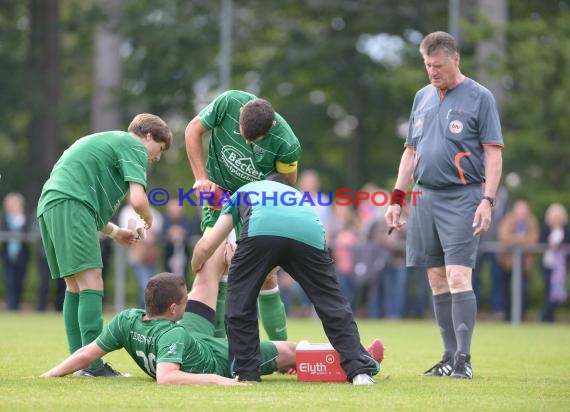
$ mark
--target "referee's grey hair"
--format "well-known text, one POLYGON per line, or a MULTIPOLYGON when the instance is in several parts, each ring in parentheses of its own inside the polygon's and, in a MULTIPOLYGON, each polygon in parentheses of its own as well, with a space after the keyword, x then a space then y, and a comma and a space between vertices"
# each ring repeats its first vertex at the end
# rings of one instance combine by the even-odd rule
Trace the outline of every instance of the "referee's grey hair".
POLYGON ((446 54, 450 58, 458 52, 458 48, 456 40, 453 36, 446 32, 441 31, 437 31, 427 35, 420 44, 419 49, 420 53, 424 56, 430 56, 440 50, 443 50, 446 54))

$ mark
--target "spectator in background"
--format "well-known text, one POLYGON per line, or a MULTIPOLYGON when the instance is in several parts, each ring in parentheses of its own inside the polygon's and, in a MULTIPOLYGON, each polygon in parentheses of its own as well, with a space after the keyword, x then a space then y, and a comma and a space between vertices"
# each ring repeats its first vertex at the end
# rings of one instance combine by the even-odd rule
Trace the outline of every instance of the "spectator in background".
POLYGON ((327 235, 330 231, 329 228, 331 224, 333 214, 331 206, 327 204, 331 201, 328 194, 321 192, 321 186, 320 177, 317 171, 312 169, 307 169, 300 174, 298 182, 298 190, 303 193, 309 193, 314 203, 314 207, 321 222, 325 228, 327 235))
POLYGON ((356 249, 355 258, 355 277, 358 287, 365 292, 366 306, 366 316, 369 318, 379 318, 383 316, 381 297, 383 295, 382 284, 382 273, 389 259, 390 252, 382 245, 385 232, 383 232, 384 225, 379 220, 371 222, 373 223, 364 229, 364 236, 365 242, 356 249))
MULTIPOLYGON (((359 217, 361 223, 361 227, 364 232, 368 231, 370 228, 376 221, 381 220, 386 208, 375 205, 371 200, 371 198, 374 192, 383 191, 384 193, 388 193, 388 191, 379 188, 376 184, 369 182, 364 185, 360 190, 362 192, 366 192, 370 195, 369 199, 362 200, 356 205, 359 217)), ((382 200, 381 198, 377 198, 378 202, 382 200)))
POLYGON ((29 226, 25 213, 25 200, 22 194, 13 192, 6 195, 3 202, 4 213, 0 222, 0 231, 5 231, 10 233, 14 237, 2 244, 1 255, 4 268, 7 309, 13 311, 18 310, 20 306, 25 278, 30 255, 27 243, 19 237, 25 235, 28 231, 29 226))
POLYGON ((281 268, 279 268, 277 273, 280 292, 282 301, 284 305, 287 316, 296 316, 309 317, 313 315, 314 309, 300 285, 292 278, 290 274, 285 271, 281 268))
POLYGON ((432 295, 429 285, 426 268, 417 266, 418 267, 406 267, 407 273, 406 277, 407 279, 407 293, 405 314, 410 317, 419 318, 423 318, 427 308, 433 308, 432 295))
POLYGON ((199 221, 194 222, 184 214, 184 206, 180 206, 178 198, 171 198, 167 205, 164 220, 162 234, 164 241, 164 251, 163 255, 166 271, 177 274, 182 277, 186 278, 188 271, 189 261, 191 254, 191 240, 193 235, 199 238, 201 234, 199 221))
MULTIPOLYGON (((325 238, 327 243, 331 244, 330 230, 329 229, 332 219, 332 209, 329 203, 331 200, 329 196, 321 191, 321 185, 319 173, 313 169, 307 169, 300 173, 297 184, 298 190, 303 194, 308 193, 313 203, 311 206, 315 209, 318 217, 325 229, 325 238)), ((312 316, 314 313, 314 308, 307 296, 300 286, 294 284, 297 282, 285 271, 279 270, 280 277, 279 281, 287 290, 286 294, 290 295, 282 298, 285 306, 292 306, 295 299, 300 299, 301 311, 303 316, 312 316), (284 302, 288 299, 288 303, 284 302)))
POLYGON ((547 209, 545 215, 544 222, 541 228, 540 242, 547 244, 548 248, 543 255, 542 264, 542 269, 545 295, 541 318, 542 322, 554 322, 556 306, 563 303, 567 300, 566 280, 567 272, 567 253, 562 247, 570 245, 570 225, 568 225, 568 216, 566 208, 561 203, 553 203, 547 209))
POLYGON ((331 244, 332 248, 333 256, 335 260, 335 270, 342 293, 346 298, 350 304, 352 310, 356 315, 358 299, 358 288, 355 277, 355 249, 360 245, 359 230, 359 223, 358 216, 352 206, 345 206, 335 205, 333 209, 333 214, 330 227, 331 228, 329 236, 332 240, 331 244))
POLYGON ((382 298, 384 317, 392 319, 399 319, 404 317, 406 308, 406 301, 407 279, 408 273, 405 261, 405 228, 399 231, 394 231, 388 236, 388 228, 384 221, 379 221, 382 247, 388 252, 388 259, 385 267, 381 274, 382 284, 382 298))
MULTIPOLYGON (((39 281, 36 299, 36 311, 46 311, 48 306, 51 278, 48 262, 45 254, 45 250, 42 242, 39 242, 38 249, 38 269, 39 281)), ((54 281, 55 285, 54 309, 57 311, 62 311, 66 287, 65 281, 61 278, 59 278, 54 281)))
POLYGON ((479 237, 483 247, 479 247, 476 263, 473 272, 472 282, 478 305, 481 305, 481 270, 485 262, 489 262, 491 283, 490 290, 490 304, 493 315, 499 319, 504 318, 505 298, 505 290, 506 286, 502 271, 497 261, 497 255, 495 251, 489 250, 485 250, 484 246, 485 242, 497 242, 497 236, 498 224, 504 216, 507 210, 508 202, 508 192, 504 186, 499 186, 496 197, 496 205, 492 211, 492 220, 488 231, 484 233, 479 237))
MULTIPOLYGON (((151 207, 152 218, 153 224, 150 230, 146 231, 143 239, 139 240, 129 248, 128 260, 134 273, 137 282, 138 290, 138 307, 144 308, 144 289, 147 282, 157 271, 157 266, 160 256, 159 240, 163 224, 163 217, 157 210, 151 207)), ((118 217, 119 226, 124 227, 129 227, 129 220, 134 219, 136 222, 136 228, 144 227, 144 222, 134 210, 130 204, 126 204, 121 210, 118 217)))
MULTIPOLYGON (((511 211, 506 214, 499 224, 498 231, 498 239, 503 245, 516 247, 517 246, 529 246, 536 245, 539 239, 539 226, 538 219, 532 213, 527 201, 523 200, 517 200, 513 205, 511 211)), ((503 278, 505 282, 505 307, 506 319, 510 320, 512 316, 511 309, 511 289, 509 285, 511 284, 513 264, 513 256, 512 252, 500 252, 498 255, 498 262, 503 272, 503 278)), ((529 294, 530 274, 534 264, 535 255, 532 253, 525 253, 523 257, 522 272, 522 313, 522 319, 524 319, 525 310, 528 304, 529 294)))

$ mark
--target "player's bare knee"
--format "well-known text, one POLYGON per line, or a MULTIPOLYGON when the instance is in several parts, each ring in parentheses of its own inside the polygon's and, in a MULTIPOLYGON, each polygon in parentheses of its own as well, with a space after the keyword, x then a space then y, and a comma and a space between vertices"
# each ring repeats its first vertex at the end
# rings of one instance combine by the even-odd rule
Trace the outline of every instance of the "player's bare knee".
POLYGON ((276 288, 278 285, 277 274, 278 268, 276 267, 268 274, 263 284, 261 289, 264 290, 268 290, 276 288))
POLYGON ((451 272, 449 276, 449 287, 452 292, 458 292, 467 290, 471 288, 471 278, 463 273, 457 272, 451 272))
POLYGON ((226 246, 225 242, 220 245, 212 255, 204 264, 200 271, 195 275, 197 276, 211 278, 216 280, 216 282, 219 281, 224 274, 227 274, 226 255, 226 246))
POLYGON ((453 292, 459 292, 467 290, 471 288, 471 270, 470 268, 458 265, 453 265, 448 268, 447 274, 447 278, 450 290, 453 292))
POLYGON ((445 293, 449 291, 449 287, 448 280, 446 276, 445 271, 435 270, 437 268, 429 268, 428 271, 428 279, 430 287, 434 295, 445 293))

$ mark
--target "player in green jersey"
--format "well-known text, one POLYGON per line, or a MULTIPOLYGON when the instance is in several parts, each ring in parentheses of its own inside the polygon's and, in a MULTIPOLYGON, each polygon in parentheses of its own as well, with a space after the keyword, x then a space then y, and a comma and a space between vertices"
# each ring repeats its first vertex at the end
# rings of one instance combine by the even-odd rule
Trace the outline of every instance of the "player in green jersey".
MULTIPOLYGON (((194 186, 199 197, 201 192, 213 193, 217 190, 222 189, 230 194, 247 183, 262 180, 269 175, 276 173, 285 175, 292 184, 297 179, 297 165, 301 152, 300 143, 289 125, 279 114, 275 113, 270 103, 244 91, 230 90, 218 96, 188 124, 185 134, 187 154, 196 180, 194 186), (207 131, 211 131, 211 137, 205 162, 202 140, 207 131)), ((258 303, 261 320, 268 337, 273 340, 287 340, 285 308, 280 298, 275 267, 268 276, 259 294, 258 303)), ((196 276, 195 283, 200 283, 203 277, 217 276, 219 271, 225 271, 224 248, 220 247, 196 276)), ((202 213, 202 231, 205 233, 213 227, 220 214, 219 208, 204 205, 202 213)), ((227 279, 222 277, 220 298, 217 309, 217 336, 224 336, 223 320, 227 279)))
MULTIPOLYGON (((97 340, 81 348, 58 365, 41 375, 47 377, 65 376, 81 368, 112 351, 124 348, 141 369, 160 384, 206 384, 239 385, 238 379, 232 377, 228 360, 228 339, 214 337, 214 309, 216 305, 219 279, 213 278, 194 286, 189 294, 183 277, 167 272, 154 275, 145 287, 145 309, 128 309, 115 316, 97 340)), ((291 367, 295 364, 295 343, 281 341, 277 342, 263 341, 261 345, 262 359, 261 374, 269 374, 279 369, 291 367)))
MULTIPOLYGON (((66 334, 70 353, 92 342, 102 331, 102 301, 103 297, 102 260, 98 235, 99 231, 123 245, 130 245, 135 241, 136 233, 130 229, 117 227, 109 221, 128 192, 129 202, 144 221, 148 230, 152 225, 152 216, 145 190, 148 163, 160 160, 161 154, 171 146, 172 133, 166 123, 157 116, 145 113, 137 115, 128 127, 128 132, 114 131, 93 134, 79 139, 65 151, 55 165, 42 191, 39 201, 37 214, 42 239, 52 278, 64 278, 66 285, 63 313, 66 334)), ((81 373, 87 376, 114 376, 121 375, 99 359, 94 359, 92 364, 81 373)))

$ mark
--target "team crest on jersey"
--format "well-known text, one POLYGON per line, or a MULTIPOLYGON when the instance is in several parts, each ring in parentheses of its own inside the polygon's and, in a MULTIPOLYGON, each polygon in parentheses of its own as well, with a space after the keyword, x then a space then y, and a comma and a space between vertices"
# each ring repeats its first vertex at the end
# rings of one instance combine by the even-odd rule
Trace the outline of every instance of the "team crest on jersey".
POLYGON ((168 354, 173 355, 175 355, 177 352, 177 344, 173 343, 175 344, 171 344, 168 349, 168 354))
MULTIPOLYGON (((256 168, 252 159, 241 152, 236 147, 230 146, 224 146, 221 150, 221 159, 228 169, 231 174, 247 181, 257 181, 263 179, 263 174, 256 168)), ((258 146, 254 146, 254 154, 255 152, 255 148, 258 146)), ((258 155, 256 152, 256 158, 258 155)))
POLYGON ((262 148, 256 145, 254 145, 253 148, 253 152, 256 159, 261 159, 265 153, 265 149, 262 148))
POLYGON ((449 123, 449 131, 454 134, 458 134, 462 132, 463 128, 463 123, 459 120, 454 120, 449 123))

